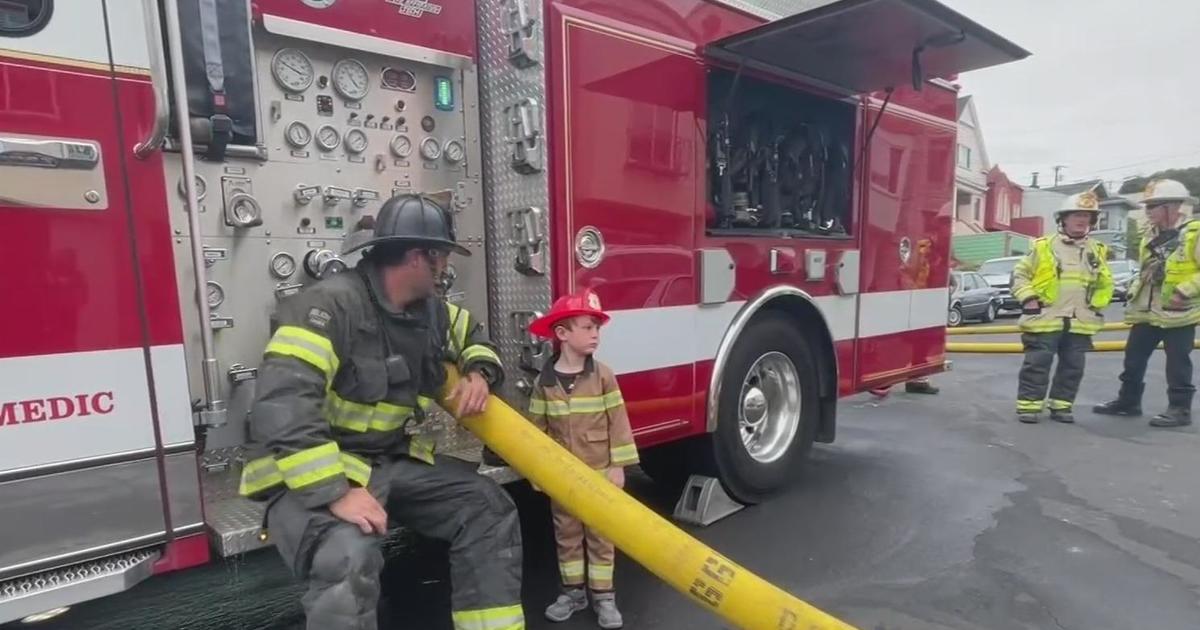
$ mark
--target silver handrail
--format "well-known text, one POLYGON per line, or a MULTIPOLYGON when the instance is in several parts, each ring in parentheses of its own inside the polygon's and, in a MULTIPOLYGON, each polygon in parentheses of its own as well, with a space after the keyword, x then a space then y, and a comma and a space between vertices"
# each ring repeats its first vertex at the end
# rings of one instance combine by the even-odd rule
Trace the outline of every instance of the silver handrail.
POLYGON ((157 0, 142 0, 143 8, 143 16, 148 49, 151 78, 155 101, 155 115, 153 127, 148 137, 134 146, 134 155, 139 159, 144 159, 162 146, 167 134, 170 112, 169 107, 168 84, 159 9, 157 0))
POLYGON ((198 310, 202 355, 202 374, 205 393, 204 408, 199 411, 201 426, 218 426, 224 424, 227 413, 226 405, 220 396, 219 386, 220 378, 219 365, 215 357, 210 308, 204 294, 207 280, 199 213, 198 197, 196 188, 195 159, 191 132, 186 83, 183 79, 185 75, 178 4, 177 0, 165 0, 166 24, 168 37, 167 42, 171 72, 177 80, 173 82, 174 109, 177 119, 182 122, 179 126, 180 153, 186 197, 190 244, 198 310))

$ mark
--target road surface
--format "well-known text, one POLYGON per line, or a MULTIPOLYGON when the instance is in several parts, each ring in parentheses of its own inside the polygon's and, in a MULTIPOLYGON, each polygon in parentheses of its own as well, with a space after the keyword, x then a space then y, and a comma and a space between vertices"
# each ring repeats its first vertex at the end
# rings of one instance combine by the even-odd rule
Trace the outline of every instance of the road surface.
MULTIPOLYGON (((943 393, 935 397, 904 394, 901 387, 882 400, 865 394, 842 402, 837 443, 816 446, 800 480, 786 493, 707 528, 686 528, 702 540, 790 592, 864 630, 968 629, 1193 630, 1200 627, 1200 496, 1200 437, 1195 429, 1151 429, 1145 422, 1165 404, 1161 352, 1153 358, 1145 406, 1148 416, 1138 420, 1097 417, 1088 408, 1115 392, 1121 353, 1090 354, 1075 425, 1017 423, 1012 415, 1019 355, 954 355, 954 371, 934 378, 943 393)), ((149 581, 126 594, 81 606, 43 629, 278 629, 303 627, 296 586, 269 549, 239 560, 149 581)), ((386 570, 381 629, 448 630, 448 573, 441 545, 414 540, 396 547, 386 570)), ((729 627, 621 556, 615 578, 628 629, 697 629, 729 627)), ((540 612, 556 593, 556 572, 546 501, 521 484, 514 488, 522 512, 526 544, 524 598, 530 629, 596 628, 590 610, 561 625, 544 622, 540 612)), ((670 513, 674 500, 634 473, 629 490, 662 513, 670 513)))

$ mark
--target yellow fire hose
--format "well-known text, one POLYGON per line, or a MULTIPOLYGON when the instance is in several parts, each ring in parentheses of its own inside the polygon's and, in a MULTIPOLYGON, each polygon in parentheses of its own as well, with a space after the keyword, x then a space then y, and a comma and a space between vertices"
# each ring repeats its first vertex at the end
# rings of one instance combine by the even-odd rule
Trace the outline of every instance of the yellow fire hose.
MULTIPOLYGON (((490 396, 484 412, 459 421, 529 480, 644 567, 697 603, 738 627, 751 630, 855 630, 850 626, 815 608, 752 573, 675 527, 577 459, 499 398, 490 396)), ((439 400, 444 400, 460 377, 453 366, 439 400)), ((443 403, 444 409, 454 409, 452 403, 443 403)))
MULTIPOLYGON (((1014 353, 1019 354, 1024 352, 1023 344, 1018 342, 998 342, 994 343, 974 342, 947 342, 945 352, 968 353, 1014 353)), ((1092 352, 1116 352, 1125 351, 1126 341, 1094 341, 1092 352)), ((1200 348, 1200 341, 1196 341, 1194 348, 1200 348)), ((1156 348, 1164 347, 1160 342, 1156 348)))
MULTIPOLYGON (((1015 325, 996 325, 992 326, 982 326, 951 328, 946 329, 947 336, 966 335, 1005 334, 1017 333, 1021 332, 1019 326, 1015 325)), ((1131 328, 1130 324, 1117 322, 1102 325, 1101 331, 1112 331, 1127 330, 1131 328)))

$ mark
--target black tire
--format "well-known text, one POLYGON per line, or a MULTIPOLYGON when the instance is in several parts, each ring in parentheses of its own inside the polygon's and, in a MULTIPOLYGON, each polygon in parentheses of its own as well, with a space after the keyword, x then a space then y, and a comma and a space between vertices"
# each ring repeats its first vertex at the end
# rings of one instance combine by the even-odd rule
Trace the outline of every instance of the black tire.
POLYGON ((982 322, 986 324, 994 321, 998 313, 998 307, 995 302, 989 302, 989 303, 982 317, 982 322))
POLYGON ((778 314, 767 314, 751 324, 741 335, 731 351, 724 369, 719 400, 717 428, 711 437, 711 462, 716 475, 732 498, 747 504, 759 503, 772 493, 784 487, 797 476, 799 467, 813 443, 820 411, 817 362, 806 338, 789 318, 778 314), (754 459, 743 444, 739 424, 739 408, 743 381, 756 360, 769 352, 780 352, 790 359, 797 373, 801 397, 799 425, 782 455, 767 464, 754 459))
POLYGON ((947 323, 949 327, 955 327, 960 326, 963 322, 963 315, 961 307, 957 304, 952 306, 948 314, 948 321, 947 323))

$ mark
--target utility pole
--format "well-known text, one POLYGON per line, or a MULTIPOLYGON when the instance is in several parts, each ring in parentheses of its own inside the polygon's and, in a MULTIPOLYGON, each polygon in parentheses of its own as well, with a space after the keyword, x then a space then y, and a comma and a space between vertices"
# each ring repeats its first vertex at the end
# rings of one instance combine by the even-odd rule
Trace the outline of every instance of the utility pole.
POLYGON ((1065 168, 1065 165, 1053 165, 1054 175, 1054 187, 1057 187, 1060 183, 1060 174, 1061 170, 1065 168))

